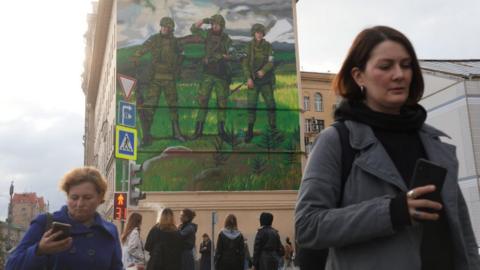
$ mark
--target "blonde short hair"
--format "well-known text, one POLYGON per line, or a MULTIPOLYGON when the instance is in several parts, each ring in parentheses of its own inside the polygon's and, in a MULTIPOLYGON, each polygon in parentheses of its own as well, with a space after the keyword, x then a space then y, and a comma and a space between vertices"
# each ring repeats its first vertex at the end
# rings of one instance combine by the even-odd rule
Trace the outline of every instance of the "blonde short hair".
POLYGON ((71 187, 81 184, 86 183, 92 183, 95 187, 95 188, 98 193, 103 199, 107 189, 107 183, 105 177, 101 174, 99 170, 93 167, 79 167, 81 168, 76 168, 70 171, 64 175, 59 184, 61 190, 62 190, 68 194, 71 187))

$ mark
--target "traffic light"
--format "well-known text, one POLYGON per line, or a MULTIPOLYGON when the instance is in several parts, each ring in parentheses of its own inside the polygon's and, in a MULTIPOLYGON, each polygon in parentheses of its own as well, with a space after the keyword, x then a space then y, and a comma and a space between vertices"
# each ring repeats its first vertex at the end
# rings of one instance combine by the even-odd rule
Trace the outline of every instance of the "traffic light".
POLYGON ((138 174, 140 174, 142 170, 142 166, 141 164, 137 164, 133 161, 129 161, 129 182, 128 189, 129 195, 128 193, 129 205, 132 206, 137 206, 139 202, 139 200, 145 199, 146 198, 146 194, 140 190, 140 186, 142 185, 143 180, 141 176, 138 174))

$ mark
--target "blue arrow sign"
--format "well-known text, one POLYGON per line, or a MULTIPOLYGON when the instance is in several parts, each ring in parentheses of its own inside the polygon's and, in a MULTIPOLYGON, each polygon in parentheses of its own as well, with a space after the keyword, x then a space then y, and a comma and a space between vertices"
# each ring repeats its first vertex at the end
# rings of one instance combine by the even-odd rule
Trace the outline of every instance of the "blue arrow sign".
POLYGON ((136 105, 132 103, 129 103, 122 101, 119 102, 119 106, 118 113, 119 113, 118 118, 118 124, 125 125, 123 126, 135 127, 136 125, 136 105))

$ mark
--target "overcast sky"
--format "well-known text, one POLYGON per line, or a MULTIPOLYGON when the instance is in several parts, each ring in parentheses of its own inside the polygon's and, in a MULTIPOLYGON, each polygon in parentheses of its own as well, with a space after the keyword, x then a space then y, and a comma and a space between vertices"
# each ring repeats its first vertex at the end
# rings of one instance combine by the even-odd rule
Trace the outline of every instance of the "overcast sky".
MULTIPOLYGON (((65 200, 65 196, 58 190, 57 182, 66 171, 83 163, 84 96, 81 87, 81 75, 83 71, 84 45, 84 34, 86 30, 86 14, 91 11, 90 0, 25 0, 21 1, 3 1, 1 5, 0 30, 2 34, 0 72, 1 85, 0 112, 0 219, 5 220, 8 204, 8 187, 13 179, 16 192, 34 192, 50 201, 52 210, 59 208, 65 200)), ((300 0, 297 7, 300 65, 302 71, 331 72, 337 71, 355 35, 364 28, 379 24, 387 25, 397 28, 410 38, 416 49, 419 59, 480 59, 480 21, 478 17, 480 0, 409 0, 397 1, 369 0, 362 1, 354 0, 300 0)))

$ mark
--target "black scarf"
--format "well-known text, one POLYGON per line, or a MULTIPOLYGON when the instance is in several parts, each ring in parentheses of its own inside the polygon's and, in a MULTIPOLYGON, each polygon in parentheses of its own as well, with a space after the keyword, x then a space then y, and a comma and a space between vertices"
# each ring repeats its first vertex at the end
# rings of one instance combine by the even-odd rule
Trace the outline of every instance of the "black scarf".
POLYGON ((411 131, 420 129, 425 121, 427 114, 425 109, 421 105, 405 106, 402 107, 399 115, 390 114, 378 112, 371 109, 361 101, 347 101, 343 100, 335 112, 335 120, 352 120, 364 123, 375 129, 382 129, 392 131, 411 131))

